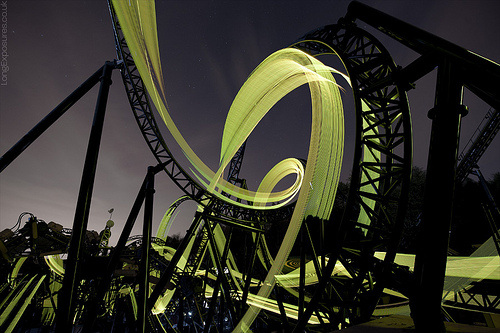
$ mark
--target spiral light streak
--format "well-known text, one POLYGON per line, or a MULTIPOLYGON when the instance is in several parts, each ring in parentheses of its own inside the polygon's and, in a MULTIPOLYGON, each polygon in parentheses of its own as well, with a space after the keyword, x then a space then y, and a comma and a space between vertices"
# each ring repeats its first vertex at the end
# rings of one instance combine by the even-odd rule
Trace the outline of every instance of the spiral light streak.
MULTIPOLYGON (((313 108, 313 132, 310 145, 308 163, 315 165, 312 172, 322 176, 315 176, 314 181, 319 184, 326 182, 333 185, 338 180, 339 168, 342 156, 343 136, 343 125, 342 110, 338 88, 331 74, 331 69, 312 57, 300 51, 293 49, 280 50, 270 56, 259 65, 245 83, 236 97, 229 111, 223 135, 219 169, 215 173, 196 155, 179 131, 168 112, 158 48, 154 2, 134 1, 117 1, 113 3, 129 48, 146 87, 156 107, 170 132, 192 165, 191 169, 201 184, 205 186, 213 194, 225 200, 230 200, 220 195, 221 192, 229 193, 238 199, 253 202, 258 209, 272 209, 280 207, 290 201, 297 192, 303 180, 298 177, 293 185, 286 190, 272 193, 248 191, 234 186, 221 179, 224 169, 240 146, 250 134, 253 129, 275 103, 294 89, 306 83, 310 85, 313 108), (283 202, 278 206, 260 205, 272 202, 283 202)), ((314 192, 312 200, 317 202, 318 208, 311 208, 311 215, 321 211, 320 216, 329 215, 328 200, 321 200, 322 194, 314 192)), ((327 186, 329 190, 329 199, 335 192, 335 186, 327 186)), ((252 207, 232 200, 233 205, 252 207)), ((311 176, 307 184, 313 181, 311 176)))
MULTIPOLYGON (((219 168, 215 172, 206 166, 189 146, 175 125, 168 112, 163 82, 157 38, 154 2, 115 0, 113 4, 127 43, 143 81, 157 109, 161 115, 167 127, 192 165, 192 170, 200 183, 206 187, 209 192, 225 200, 220 193, 227 192, 238 199, 252 202, 255 209, 274 209, 287 203, 298 194, 296 206, 286 233, 277 255, 257 296, 267 298, 275 285, 275 275, 279 274, 291 250, 303 220, 308 216, 318 217, 322 219, 329 219, 339 179, 343 150, 343 112, 339 89, 333 77, 331 68, 326 66, 316 59, 297 49, 285 49, 277 51, 264 60, 251 74, 238 93, 228 113, 223 134, 219 168), (222 179, 223 172, 236 152, 259 122, 276 103, 290 92, 307 82, 310 88, 312 108, 312 124, 307 166, 304 171, 299 160, 289 159, 281 162, 265 176, 257 192, 237 188, 222 179), (295 183, 286 190, 278 192, 270 192, 283 177, 294 172, 297 176, 295 183), (272 206, 266 204, 281 202, 272 206)), ((260 311, 259 307, 251 306, 246 313, 236 329, 246 331, 260 311)), ((219 249, 225 241, 222 232, 215 235, 219 249)), ((231 203, 242 206, 249 206, 235 200, 231 203)))
MULTIPOLYGON (((126 251, 122 245, 113 250, 94 231, 87 234, 87 252, 82 260, 81 277, 72 287, 79 288, 79 302, 71 323, 90 331, 94 320, 96 325, 112 325, 112 330, 124 329, 118 323, 144 326, 148 320, 154 330, 189 326, 225 331, 230 328, 237 332, 272 329, 275 324, 286 330, 318 329, 343 328, 375 315, 387 315, 397 307, 375 306, 383 293, 405 299, 411 294, 402 288, 412 281, 415 255, 396 253, 408 199, 412 152, 411 122, 404 82, 399 82, 398 68, 383 46, 368 33, 347 22, 326 26, 308 33, 288 48, 276 51, 260 63, 248 77, 229 108, 223 131, 218 166, 214 171, 203 162, 188 144, 169 114, 159 49, 154 0, 109 0, 119 62, 128 98, 143 135, 161 166, 185 194, 171 204, 160 222, 155 239, 146 236, 129 238, 126 251), (263 178, 256 191, 247 189, 245 180, 238 178, 245 143, 259 123, 278 102, 297 88, 307 84, 311 102, 311 127, 307 160, 288 157, 277 163, 263 178), (344 145, 344 117, 340 89, 333 75, 346 80, 351 87, 355 103, 356 135, 351 183, 342 219, 331 216, 339 181, 344 145), (188 199, 198 204, 194 221, 178 249, 167 246, 167 237, 178 207, 188 199), (151 99, 188 162, 189 174, 176 162, 160 134, 150 106, 151 99), (337 55, 351 77, 325 65, 316 58, 320 55, 337 55), (276 189, 283 179, 295 176, 291 186, 282 190, 276 189), (146 259, 137 260, 147 247, 152 247, 146 259), (104 275, 100 269, 106 259, 108 263, 104 275), (224 178, 229 165, 233 176, 224 178)), ((6 296, 0 307, 0 331, 13 332, 26 310, 40 317, 41 328, 53 325, 63 290, 61 281, 65 274, 64 257, 70 232, 52 222, 47 225, 40 219, 29 226, 32 234, 22 233, 18 243, 12 242, 17 258, 11 257, 0 236, 0 251, 6 260, 15 258, 3 292, 6 296), (49 270, 35 271, 42 256, 49 270), (48 235, 45 239, 37 236, 40 230, 48 235)), ((460 292, 469 290, 475 281, 500 279, 500 261, 494 239, 490 239, 469 257, 448 257, 442 302, 453 301, 460 292)), ((145 195, 145 182, 140 194, 145 195)))
MULTIPOLYGON (((168 111, 160 59, 156 28, 155 7, 153 1, 136 1, 114 0, 113 5, 132 56, 152 100, 170 132, 191 164, 190 168, 198 181, 203 186, 213 195, 236 205, 254 209, 274 209, 286 205, 296 197, 295 209, 276 257, 269 259, 268 273, 256 295, 249 295, 248 309, 236 327, 235 331, 247 331, 262 308, 276 312, 276 306, 268 298, 276 282, 289 289, 297 286, 297 273, 282 274, 282 269, 295 241, 304 219, 310 216, 326 220, 330 216, 339 180, 343 151, 344 129, 342 104, 339 87, 332 74, 339 74, 350 83, 347 76, 325 65, 313 57, 298 49, 290 48, 277 51, 265 59, 251 74, 235 97, 227 116, 222 139, 219 166, 216 171, 211 170, 192 150, 174 123, 168 111), (247 139, 257 125, 276 103, 289 93, 304 84, 308 84, 311 97, 312 127, 306 167, 301 161, 294 158, 285 159, 272 168, 263 179, 256 192, 246 190, 229 183, 222 178, 225 169, 240 147, 247 139), (273 192, 274 188, 282 179, 291 174, 296 174, 295 182, 287 189, 273 192), (222 192, 229 194, 236 199, 228 199, 222 192), (245 205, 242 200, 250 202, 245 205)), ((176 205, 175 202, 166 213, 158 229, 158 236, 165 240, 176 205)), ((230 251, 226 263, 238 292, 243 292, 237 277, 241 275, 230 251)), ((164 311, 174 293, 175 289, 165 292, 156 302, 152 313, 157 314, 164 311)), ((221 254, 227 240, 219 225, 214 225, 214 239, 218 250, 221 254)), ((193 248, 193 241, 190 242, 176 268, 182 271, 193 248)), ((313 267, 308 267, 309 284, 318 282, 313 267)), ((171 258, 173 249, 155 248, 160 255, 171 258)), ((379 158, 367 149, 364 155, 368 160, 379 158)), ((49 258, 49 263, 57 272, 60 264, 49 258)), ((373 191, 368 185, 364 190, 368 192, 373 191)), ((368 208, 375 203, 366 202, 368 208)), ((261 248, 259 258, 264 255, 261 248)), ((343 271, 343 266, 336 271, 343 271)), ((160 272, 150 272, 154 275, 160 272)))

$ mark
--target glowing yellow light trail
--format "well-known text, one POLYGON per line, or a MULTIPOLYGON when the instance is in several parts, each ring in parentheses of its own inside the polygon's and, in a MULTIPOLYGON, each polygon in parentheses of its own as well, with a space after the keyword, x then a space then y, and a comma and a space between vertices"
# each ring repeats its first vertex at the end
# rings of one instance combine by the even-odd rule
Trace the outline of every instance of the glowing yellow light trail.
MULTIPOLYGON (((267 275, 263 281, 252 279, 252 286, 260 288, 256 294, 249 294, 247 299, 248 309, 234 330, 247 332, 261 309, 280 313, 277 301, 268 298, 276 283, 294 295, 299 284, 299 269, 283 274, 282 269, 294 243, 303 220, 308 216, 329 219, 339 179, 343 150, 343 114, 339 88, 331 74, 338 72, 303 52, 295 49, 279 50, 268 57, 253 71, 238 93, 228 113, 224 129, 218 169, 214 172, 204 164, 189 146, 175 125, 168 112, 158 45, 154 1, 122 0, 113 0, 113 5, 132 56, 153 102, 172 135, 192 165, 190 168, 199 182, 213 195, 223 200, 231 200, 220 193, 226 192, 238 199, 248 201, 251 205, 232 200, 232 204, 254 209, 275 209, 288 203, 298 196, 294 212, 277 255, 271 261, 267 275), (261 120, 280 99, 298 87, 307 83, 310 89, 312 109, 312 127, 306 168, 298 159, 289 158, 280 162, 269 171, 255 192, 240 188, 229 183, 222 178, 225 169, 235 154, 261 120), (295 181, 287 190, 272 192, 280 180, 291 174, 297 175, 295 181)), ((446 275, 471 279, 500 279, 500 260, 498 256, 449 258, 446 275)), ((240 283, 242 276, 230 251, 226 262, 227 272, 232 278, 238 294, 242 295, 240 283)), ((158 237, 166 239, 175 208, 175 202, 164 216, 157 233, 158 237)), ((153 309, 153 314, 163 313, 176 290, 167 290, 157 301, 153 309)), ((369 211, 374 208, 375 201, 365 198, 357 222, 364 224, 370 224, 369 211)), ((54 274, 63 275, 64 270, 61 258, 57 256, 46 256, 45 260, 54 274)), ((374 193, 376 189, 368 180, 376 178, 376 172, 368 171, 363 174, 361 192, 374 193)), ((216 225, 213 231, 218 251, 222 253, 226 240, 220 225, 216 225)), ((317 284, 318 278, 312 261, 306 264, 306 285, 317 284)), ((177 270, 184 270, 196 237, 194 236, 177 264, 177 270)), ((172 259, 175 249, 153 244, 154 249, 168 260, 172 259)), ((414 256, 397 254, 395 262, 412 268, 414 256)), ((365 148, 363 159, 367 162, 380 160, 379 152, 365 148)), ((285 312, 290 318, 298 319, 298 306, 284 303, 285 312)), ((133 306, 134 315, 137 316, 137 306, 133 290, 128 286, 119 291, 130 296, 133 306)), ((337 262, 333 275, 350 275, 341 264, 337 262)), ((314 314, 308 323, 317 324, 328 319, 321 313, 321 320, 314 314)), ((15 279, 17 272, 25 259, 21 258, 13 270, 11 278, 15 279)), ((213 289, 206 285, 206 297, 212 297, 213 289)), ((376 136, 376 127, 372 127, 366 134, 376 136)), ((262 247, 258 255, 262 258, 267 249, 262 247)), ((376 257, 383 259, 385 253, 375 253, 376 257)), ((204 275, 205 271, 195 271, 194 275, 204 275)), ((152 271, 151 275, 159 275, 160 271, 152 271)), ((35 290, 39 287, 43 279, 37 282, 35 290)), ((208 278, 217 279, 210 272, 208 278)), ((6 319, 0 315, 0 323, 6 319)), ((368 107, 362 102, 363 109, 368 107)), ((214 261, 215 254, 210 252, 214 261)))
MULTIPOLYGON (((286 274, 281 271, 294 243, 302 222, 306 217, 311 216, 327 219, 331 212, 339 177, 343 151, 343 114, 339 88, 331 73, 340 73, 323 64, 316 59, 296 49, 279 50, 268 57, 254 70, 238 93, 228 113, 224 129, 218 170, 214 172, 203 163, 189 146, 173 122, 168 112, 165 95, 157 37, 154 1, 122 0, 113 0, 113 5, 131 53, 152 100, 174 138, 192 164, 191 169, 200 183, 213 195, 225 200, 230 200, 220 193, 225 192, 239 199, 253 202, 252 206, 232 200, 233 204, 256 209, 274 209, 288 203, 298 194, 296 206, 284 238, 277 255, 271 261, 268 274, 263 281, 252 279, 252 286, 260 288, 257 294, 248 294, 247 304, 251 305, 234 331, 248 331, 260 309, 280 313, 276 301, 269 299, 269 295, 276 283, 295 294, 295 289, 300 285, 298 269, 286 274), (303 84, 309 84, 312 107, 312 124, 307 166, 293 158, 285 159, 272 168, 264 178, 255 193, 230 184, 221 178, 225 168, 259 122, 276 103, 287 94, 303 84), (279 181, 290 174, 296 174, 296 180, 287 190, 272 192, 279 181)), ((480 256, 472 258, 449 258, 447 275, 475 279, 500 279, 498 256, 480 256)), ((164 217, 156 234, 162 239, 166 238, 177 203, 173 203, 164 217)), ((230 252, 226 264, 240 296, 242 292, 238 281, 243 279, 230 252)), ((64 269, 60 256, 45 256, 46 263, 55 275, 64 275, 64 269)), ((153 309, 153 315, 164 311, 174 293, 174 289, 165 292, 157 301, 153 309)), ((373 209, 374 202, 364 198, 364 204, 357 222, 365 224, 370 222, 368 210, 373 209)), ((218 251, 222 252, 227 238, 217 223, 213 231, 218 251)), ((319 281, 312 261, 306 264, 306 285, 314 284, 319 281)), ((184 270, 196 237, 194 236, 177 264, 177 269, 184 270)), ((154 249, 169 261, 175 252, 172 248, 153 244, 154 249)), ((395 262, 412 267, 414 258, 408 255, 398 254, 395 262)), ((284 304, 287 315, 297 320, 298 314, 297 305, 284 304)), ((366 148, 364 152, 364 161, 374 161, 380 158, 379 154, 366 148)), ((121 289, 120 293, 129 294, 136 314, 136 304, 133 290, 129 287, 121 289)), ((350 275, 341 264, 337 263, 333 275, 350 275)), ((20 258, 10 278, 15 279, 17 272, 26 258, 20 258)), ((362 174, 362 183, 375 176, 375 172, 362 174)), ((367 184, 360 189, 365 192, 374 193, 373 185, 367 184)), ((320 324, 319 318, 313 314, 309 323, 320 324)), ((206 285, 206 297, 212 297, 213 289, 206 285)), ((259 253, 261 257, 268 250, 262 247, 259 253)), ((376 257, 383 259, 385 253, 376 253, 376 257)), ((204 275, 205 271, 195 271, 194 275, 204 275)), ((374 126, 368 134, 377 134, 374 126)), ((158 275, 160 271, 152 271, 152 275, 158 275)), ((209 274, 209 278, 216 279, 215 275, 209 274)), ((328 320, 320 312, 323 321, 328 320)), ((203 232, 201 227, 197 232, 203 232)))
MULTIPOLYGON (((222 191, 230 194, 238 199, 253 202, 253 207, 233 200, 232 204, 259 209, 274 209, 287 203, 298 193, 296 206, 287 231, 278 253, 257 296, 268 297, 275 283, 275 276, 279 274, 290 252, 304 218, 310 216, 327 219, 330 215, 339 179, 343 150, 343 112, 339 89, 332 75, 333 69, 326 66, 316 59, 297 49, 286 49, 277 51, 264 60, 253 72, 240 90, 229 110, 223 134, 219 168, 214 172, 203 163, 189 146, 173 122, 168 112, 163 82, 157 39, 154 2, 114 0, 113 4, 128 46, 145 85, 155 105, 173 136, 192 165, 191 169, 200 183, 205 186, 210 193, 224 200, 229 200, 221 195, 222 191), (290 92, 307 82, 310 88, 312 108, 312 124, 307 166, 305 171, 300 161, 289 159, 279 163, 264 178, 257 192, 248 191, 232 185, 222 179, 223 171, 241 145, 248 137, 257 124, 278 101, 290 92), (285 191, 271 192, 280 179, 292 173, 297 175, 295 183, 285 191), (281 202, 277 205, 269 206, 270 202, 281 202), (305 183, 311 186, 300 186, 305 183)), ((246 331, 260 311, 259 307, 251 306, 236 329, 246 331)), ((225 242, 222 233, 216 236, 218 248, 225 242)))
MULTIPOLYGON (((298 176, 295 183, 287 190, 273 193, 248 191, 228 183, 220 177, 234 154, 262 118, 277 101, 294 89, 305 83, 310 84, 313 108, 313 133, 311 138, 308 162, 314 166, 310 172, 310 176, 316 173, 313 181, 319 183, 335 183, 338 179, 339 168, 342 156, 343 134, 342 108, 338 88, 331 74, 332 69, 310 56, 300 51, 292 49, 281 50, 270 56, 255 70, 237 95, 229 111, 223 135, 220 164, 218 170, 214 172, 204 164, 189 146, 175 125, 168 112, 164 88, 157 39, 154 1, 137 1, 115 0, 113 4, 128 46, 152 100, 174 138, 192 164, 191 169, 201 184, 206 186, 211 193, 224 200, 228 200, 219 193, 223 191, 241 199, 256 203, 256 209, 277 208, 259 204, 291 199, 298 192, 302 180, 298 176)), ((325 186, 327 193, 310 193, 312 201, 318 204, 314 210, 310 204, 309 209, 325 217, 330 213, 331 197, 335 195, 336 186, 325 186)), ((248 205, 234 201, 233 204, 244 206, 248 205)))

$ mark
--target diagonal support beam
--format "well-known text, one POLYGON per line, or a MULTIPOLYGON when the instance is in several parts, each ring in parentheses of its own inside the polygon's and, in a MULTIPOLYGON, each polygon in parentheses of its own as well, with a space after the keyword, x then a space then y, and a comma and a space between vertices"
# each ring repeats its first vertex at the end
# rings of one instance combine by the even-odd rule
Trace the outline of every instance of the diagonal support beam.
POLYGON ((115 62, 106 62, 102 70, 102 74, 100 78, 101 83, 97 100, 95 112, 88 145, 74 219, 72 236, 69 247, 63 283, 59 300, 56 322, 56 333, 70 332, 72 325, 76 303, 78 285, 80 284, 80 267, 83 260, 83 250, 89 215, 94 182, 100 145, 104 123, 106 105, 110 87, 112 70, 116 68, 115 62))
POLYGON ((38 138, 42 134, 52 125, 72 106, 83 96, 100 81, 103 71, 105 65, 100 68, 85 81, 74 91, 67 97, 36 125, 8 151, 0 158, 0 173, 38 138))

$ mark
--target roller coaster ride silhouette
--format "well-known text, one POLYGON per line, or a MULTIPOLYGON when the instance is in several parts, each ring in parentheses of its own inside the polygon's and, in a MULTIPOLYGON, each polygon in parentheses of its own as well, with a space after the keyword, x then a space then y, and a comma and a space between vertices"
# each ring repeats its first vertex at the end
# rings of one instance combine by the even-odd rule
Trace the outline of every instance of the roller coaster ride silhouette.
MULTIPOLYGON (((269 297, 262 297, 254 291, 267 284, 266 274, 275 264, 276 250, 265 239, 273 224, 287 223, 295 210, 295 202, 267 210, 253 208, 249 199, 246 206, 236 205, 210 191, 177 163, 160 133, 144 83, 123 32, 123 24, 116 12, 119 1, 109 2, 115 37, 117 60, 108 62, 71 94, 0 159, 0 170, 4 169, 81 97, 100 81, 100 85, 72 230, 63 230, 61 226, 46 224, 32 216, 26 226, 1 238, 2 266, 10 272, 1 292, 3 297, 1 329, 12 333, 27 327, 19 320, 29 311, 39 322, 30 324, 34 328, 54 328, 57 333, 69 332, 75 327, 83 327, 83 332, 106 331, 180 331, 243 330, 267 331, 274 329, 297 332, 334 330, 370 320, 386 287, 409 299, 415 325, 421 332, 444 331, 441 309, 461 119, 468 110, 461 104, 464 86, 496 110, 500 105, 500 66, 453 44, 358 2, 351 2, 346 16, 337 23, 319 28, 304 35, 289 47, 314 56, 333 54, 341 59, 350 78, 355 103, 356 141, 350 187, 342 219, 305 218, 301 223, 295 244, 298 254, 295 269, 281 267, 271 287, 269 297), (140 129, 159 165, 149 168, 116 246, 104 251, 86 230, 111 74, 114 69, 120 70, 130 104, 140 129), (416 80, 438 67, 435 107, 429 113, 432 126, 423 214, 414 271, 394 263, 402 233, 412 167, 412 132, 407 92, 416 80), (170 207, 172 213, 184 201, 193 199, 199 206, 193 222, 178 249, 169 248, 161 237, 152 237, 152 213, 155 175, 164 170, 185 195, 170 207), (372 35, 356 26, 355 20, 361 20, 417 52, 421 56, 406 67, 398 67, 382 44, 372 35), (144 203, 143 236, 130 238, 130 233, 144 203), (65 263, 54 255, 67 252, 65 263), (106 268, 98 272, 90 269, 94 264, 106 268), (383 260, 374 255, 379 251, 386 252, 383 260), (236 242, 248 244, 243 250, 236 242), (17 274, 26 271, 22 278, 17 274)), ((239 173, 245 149, 244 143, 232 158, 227 182, 235 187, 247 188, 239 173)), ((307 161, 301 161, 301 167, 307 168, 307 161)), ((235 198, 231 193, 224 193, 227 198, 235 198)))

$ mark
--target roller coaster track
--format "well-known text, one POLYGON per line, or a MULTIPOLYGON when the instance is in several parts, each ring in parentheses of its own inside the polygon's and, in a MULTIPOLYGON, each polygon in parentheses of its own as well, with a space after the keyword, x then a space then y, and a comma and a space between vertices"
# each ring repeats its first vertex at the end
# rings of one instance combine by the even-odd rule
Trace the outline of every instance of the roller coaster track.
MULTIPOLYGON (((231 216, 239 220, 250 221, 264 221, 281 220, 291 215, 294 206, 289 206, 284 208, 266 212, 244 209, 240 207, 233 207, 229 208, 227 203, 212 196, 189 175, 175 159, 167 145, 160 131, 151 107, 150 101, 143 83, 129 50, 116 16, 111 6, 109 7, 112 14, 113 26, 117 56, 119 60, 123 60, 124 66, 121 70, 122 76, 129 102, 138 125, 145 140, 158 162, 165 165, 164 170, 172 180, 185 194, 198 203, 206 207, 210 205, 210 209, 213 213, 218 215, 222 212, 227 211, 231 211, 231 216)), ((233 161, 232 170, 241 165, 242 154, 238 154, 233 161)), ((239 171, 234 174, 239 176, 239 171)))
MULTIPOLYGON (((375 305, 382 288, 383 275, 389 270, 399 241, 406 204, 411 169, 412 149, 411 123, 405 88, 408 84, 397 80, 398 69, 387 51, 373 36, 351 24, 338 24, 324 27, 311 32, 292 45, 313 55, 338 54, 344 63, 351 79, 356 111, 356 141, 350 191, 347 203, 348 210, 342 222, 332 221, 337 231, 334 235, 321 235, 337 241, 328 262, 341 261, 354 279, 347 288, 349 296, 343 299, 330 299, 328 305, 323 302, 318 306, 331 309, 332 321, 345 324, 346 317, 355 318, 362 308, 364 318, 375 305), (389 251, 384 262, 376 265, 372 255, 377 248, 389 251), (346 309, 350 314, 335 317, 333 307, 338 307, 346 309), (356 233, 357 229, 361 239, 350 239, 347 234, 356 233), (367 280, 381 282, 368 285, 362 282, 367 280)), ((157 160, 165 165, 165 171, 186 195, 208 209, 214 217, 220 216, 231 219, 233 223, 247 224, 258 221, 261 225, 274 221, 284 221, 290 216, 294 205, 269 212, 265 212, 233 206, 212 196, 194 180, 175 160, 161 135, 154 116, 142 81, 131 55, 114 11, 110 5, 113 21, 118 58, 124 62, 122 76, 131 107, 143 136, 157 160)), ((320 264, 316 263, 318 276, 323 276, 318 288, 320 295, 327 291, 332 292, 336 287, 327 288, 331 271, 320 272, 320 264)), ((239 154, 233 159, 234 166, 238 172, 243 153, 239 154)), ((314 253, 325 253, 326 248, 320 248, 309 239, 314 253)), ((311 310, 317 306, 313 300, 311 310)))
MULTIPOLYGON (((387 198, 399 186, 406 186, 409 179, 411 165, 412 149, 411 123, 405 90, 399 82, 394 82, 397 69, 387 51, 375 38, 364 31, 353 26, 342 26, 338 25, 318 29, 313 35, 304 37, 304 41, 294 45, 294 47, 306 49, 314 53, 338 53, 341 58, 346 61, 353 84, 353 91, 356 104, 356 145, 351 184, 351 202, 356 201, 359 205, 363 205, 363 198, 369 198, 378 202, 377 207, 373 209, 366 208, 373 220, 384 219, 391 204, 398 205, 387 198), (305 41, 307 38, 318 38, 317 43, 305 41), (363 160, 368 155, 373 155, 373 161, 363 160), (366 188, 373 188, 375 193, 371 193, 366 188), (368 106, 364 110, 362 104, 368 106)), ((213 197, 195 181, 176 161, 161 134, 154 116, 144 85, 130 54, 115 14, 111 8, 114 26, 116 47, 118 58, 124 62, 125 67, 121 71, 129 101, 140 129, 153 154, 160 163, 166 164, 165 170, 174 183, 192 199, 205 206, 210 202, 210 210, 216 215, 228 205, 213 197)), ((231 206, 232 215, 242 220, 255 221, 269 213, 265 213, 231 206)), ((280 220, 288 216, 293 207, 289 207, 281 212, 271 214, 271 220, 276 219, 280 220)), ((398 201, 403 200, 404 207, 404 193, 398 201)))
MULTIPOLYGON (((381 43, 367 32, 346 21, 320 28, 307 34, 291 45, 316 57, 326 54, 339 55, 351 80, 355 105, 356 137, 350 188, 343 217, 320 221, 307 219, 302 224, 300 246, 300 282, 289 287, 284 287, 285 279, 272 289, 272 298, 259 299, 250 286, 261 285, 274 259, 270 249, 273 224, 287 223, 294 210, 294 204, 266 211, 238 207, 212 195, 181 167, 172 154, 160 132, 145 87, 132 57, 113 9, 110 4, 118 60, 122 61, 121 74, 132 111, 149 148, 170 178, 186 195, 177 205, 188 198, 205 208, 196 214, 195 219, 182 244, 172 256, 162 239, 151 239, 152 246, 149 278, 156 287, 147 302, 151 305, 168 290, 175 291, 170 302, 165 305, 163 314, 151 315, 146 319, 152 327, 174 327, 169 315, 183 322, 185 309, 196 311, 197 325, 207 332, 214 327, 224 330, 226 318, 233 330, 251 306, 263 306, 266 312, 255 321, 256 328, 266 330, 273 323, 281 322, 288 329, 315 331, 318 325, 327 328, 345 327, 369 318, 392 272, 398 269, 393 263, 403 226, 411 171, 412 149, 411 121, 406 93, 408 82, 400 80, 399 69, 381 43), (306 285, 304 270, 306 266, 313 267, 310 275, 315 281, 306 285), (374 251, 387 252, 384 260, 374 258, 374 251), (237 271, 233 262, 237 252, 242 253, 237 271), (183 267, 179 264, 185 248, 189 248, 183 267), (340 267, 344 274, 333 273, 340 267), (243 246, 237 240, 242 240, 249 246, 243 246), (201 280, 202 292, 196 286, 201 280), (218 243, 222 237, 226 243, 218 243), (204 278, 198 275, 204 271, 204 278)), ((122 264, 114 271, 111 286, 99 308, 111 313, 124 302, 123 295, 128 295, 126 320, 132 320, 137 307, 134 292, 144 238, 132 238, 121 255, 122 264)), ((86 259, 89 271, 79 287, 76 321, 85 322, 83 307, 97 288, 94 283, 99 280, 95 267, 108 259, 89 248, 86 259)), ((239 172, 244 152, 244 145, 231 161, 229 182, 240 183, 239 172)), ((64 270, 50 273, 49 286, 57 288, 64 270)), ((63 267, 55 258, 46 259, 51 267, 63 267)), ((50 292, 38 299, 52 300, 50 292)), ((51 325, 54 318, 44 318, 51 325)), ((23 260, 15 265, 21 268, 23 260)))
MULTIPOLYGON (((405 89, 401 83, 396 81, 397 69, 386 49, 372 36, 363 30, 351 25, 339 24, 320 28, 305 35, 294 46, 316 55, 337 54, 345 65, 351 80, 356 110, 356 146, 352 169, 351 188, 346 206, 366 208, 372 222, 370 225, 381 230, 387 227, 392 228, 399 223, 389 218, 389 210, 400 204, 405 207, 407 201, 405 190, 409 183, 412 153, 412 141, 410 117, 405 89), (366 199, 376 200, 377 204, 371 209, 365 206, 366 199), (400 189, 399 197, 394 197, 396 189, 400 189), (367 189, 376 189, 372 192, 367 189)), ((358 224, 356 213, 348 218, 361 228, 366 227, 358 224)))
POLYGON ((477 129, 458 158, 459 164, 457 168, 456 183, 458 184, 463 182, 480 159, 496 135, 500 130, 500 112, 494 109, 490 109, 477 129), (486 124, 482 125, 483 121, 486 124))
MULTIPOLYGON (((93 332, 92 320, 102 331, 125 331, 130 328, 175 331, 187 324, 199 331, 247 330, 268 331, 276 327, 293 332, 333 330, 369 320, 385 287, 405 293, 410 275, 408 268, 393 264, 402 231, 411 173, 412 147, 411 121, 406 92, 414 80, 437 66, 437 58, 449 58, 464 67, 464 85, 494 107, 498 106, 497 81, 483 82, 484 69, 477 57, 442 41, 421 43, 417 35, 404 35, 398 40, 424 55, 404 70, 396 65, 387 51, 375 37, 353 24, 351 6, 345 19, 309 32, 289 46, 319 58, 325 55, 339 56, 350 79, 355 107, 355 146, 350 186, 342 216, 333 215, 328 221, 310 217, 301 222, 293 253, 288 258, 287 267, 268 279, 283 232, 282 225, 288 225, 295 208, 293 203, 278 209, 261 210, 236 206, 206 190, 175 159, 161 134, 142 78, 135 63, 114 9, 110 4, 118 62, 129 102, 143 137, 159 164, 167 174, 185 195, 169 208, 171 214, 184 200, 194 200, 201 206, 191 226, 177 250, 168 247, 165 240, 168 228, 164 228, 159 238, 145 235, 131 238, 119 249, 99 248, 97 232, 84 243, 83 277, 71 286, 78 289, 74 320, 70 324, 85 324, 84 331, 93 332), (270 294, 263 296, 254 290, 271 285, 270 294), (107 264, 110 274, 103 274, 97 268, 107 264), (435 43, 447 46, 434 50, 435 43), (254 318, 247 319, 250 312, 257 313, 254 318), (375 256, 375 252, 385 252, 384 256, 375 256)), ((5 300, 0 306, 0 310, 9 312, 0 318, 0 329, 11 331, 26 310, 26 300, 36 300, 31 308, 45 329, 53 325, 56 308, 54 297, 59 291, 65 274, 62 258, 47 254, 64 253, 71 231, 33 221, 12 237, 11 232, 0 236, 0 249, 5 260, 1 264, 12 269, 0 291, 5 300)), ((478 159, 498 130, 498 112, 494 111, 466 159, 472 161, 478 159)), ((239 174, 245 149, 244 143, 230 162, 228 182, 246 188, 239 174)), ((479 303, 472 291, 468 301, 463 292, 460 296, 464 304, 474 300, 481 307, 498 308, 498 297, 479 303)), ((153 192, 146 184, 154 184, 148 174, 132 211, 140 209, 140 199, 153 192)), ((382 20, 384 14, 361 10, 363 22, 382 20)), ((407 33, 413 31, 391 19, 396 28, 392 35, 397 36, 398 27, 407 33)), ((305 167, 308 161, 300 161, 305 167)))

